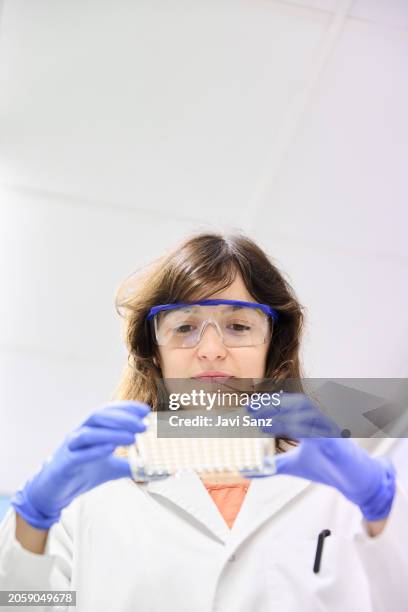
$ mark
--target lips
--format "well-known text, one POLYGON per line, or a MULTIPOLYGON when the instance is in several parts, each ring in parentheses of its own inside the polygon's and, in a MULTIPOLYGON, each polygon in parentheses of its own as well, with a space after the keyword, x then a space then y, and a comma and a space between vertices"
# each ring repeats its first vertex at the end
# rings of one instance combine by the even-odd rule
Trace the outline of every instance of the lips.
POLYGON ((232 375, 225 372, 219 371, 206 371, 194 376, 193 378, 196 379, 207 381, 224 381, 228 379, 233 377, 232 375))
POLYGON ((203 376, 199 377, 195 377, 196 380, 198 380, 206 382, 224 382, 230 379, 231 377, 211 376, 207 377, 203 376))

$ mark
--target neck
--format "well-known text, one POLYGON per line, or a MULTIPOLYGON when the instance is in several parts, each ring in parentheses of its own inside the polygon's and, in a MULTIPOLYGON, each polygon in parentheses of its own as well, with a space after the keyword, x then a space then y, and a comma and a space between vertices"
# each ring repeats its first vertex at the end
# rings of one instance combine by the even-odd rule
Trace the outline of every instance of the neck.
POLYGON ((226 483, 230 484, 237 483, 246 483, 250 480, 243 477, 243 476, 237 473, 233 472, 207 472, 204 474, 199 474, 202 481, 214 483, 226 483))

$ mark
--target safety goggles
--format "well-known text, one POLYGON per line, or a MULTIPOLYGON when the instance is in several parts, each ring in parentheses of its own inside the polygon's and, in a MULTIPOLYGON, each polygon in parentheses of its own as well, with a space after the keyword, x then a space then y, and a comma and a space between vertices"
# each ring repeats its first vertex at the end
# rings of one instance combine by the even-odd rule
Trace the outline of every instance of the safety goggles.
POLYGON ((219 334, 225 346, 230 347, 244 347, 260 345, 266 343, 272 335, 273 324, 278 318, 278 313, 268 305, 234 300, 210 299, 194 302, 159 305, 151 308, 146 319, 150 321, 155 342, 159 345, 171 348, 189 348, 194 347, 199 343, 207 325, 212 324, 219 334))

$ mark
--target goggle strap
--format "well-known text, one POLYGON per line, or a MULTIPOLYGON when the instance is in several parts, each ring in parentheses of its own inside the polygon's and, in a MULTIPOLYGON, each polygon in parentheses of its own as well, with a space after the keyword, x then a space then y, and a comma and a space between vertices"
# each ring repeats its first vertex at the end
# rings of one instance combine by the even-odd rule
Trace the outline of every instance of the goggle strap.
POLYGON ((193 302, 178 303, 159 305, 151 308, 147 316, 147 321, 162 311, 169 310, 195 305, 209 306, 222 304, 227 305, 234 305, 252 308, 259 309, 266 314, 272 317, 275 322, 278 318, 278 313, 276 310, 265 304, 235 300, 210 299, 193 302))

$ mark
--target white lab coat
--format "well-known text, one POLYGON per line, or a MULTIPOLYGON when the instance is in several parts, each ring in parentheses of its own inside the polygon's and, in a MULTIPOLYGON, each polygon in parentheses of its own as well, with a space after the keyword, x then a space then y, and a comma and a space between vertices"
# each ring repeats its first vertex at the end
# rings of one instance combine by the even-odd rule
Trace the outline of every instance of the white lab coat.
MULTIPOLYGON (((290 476, 277 475, 269 478, 252 480, 248 492, 232 529, 228 528, 206 489, 194 471, 186 470, 168 479, 140 485, 127 478, 105 483, 78 497, 64 510, 60 521, 51 527, 44 556, 24 550, 15 538, 15 513, 9 510, 0 526, 0 589, 71 589, 77 591, 77 612, 267 612, 356 612, 402 612, 408 609, 408 494, 400 481, 386 528, 380 535, 373 538, 366 533, 360 510, 333 488, 290 476), (329 528, 332 534, 325 539, 320 572, 315 575, 313 568, 318 532, 329 528)), ((20 610, 73 610, 65 607, 31 608, 21 607, 20 610)))

